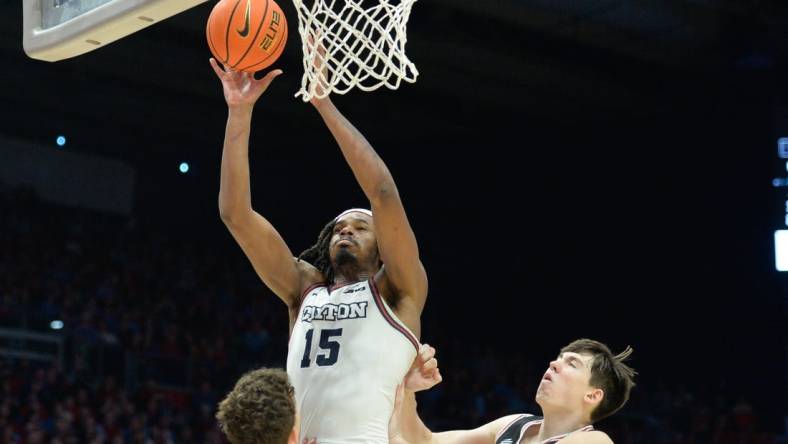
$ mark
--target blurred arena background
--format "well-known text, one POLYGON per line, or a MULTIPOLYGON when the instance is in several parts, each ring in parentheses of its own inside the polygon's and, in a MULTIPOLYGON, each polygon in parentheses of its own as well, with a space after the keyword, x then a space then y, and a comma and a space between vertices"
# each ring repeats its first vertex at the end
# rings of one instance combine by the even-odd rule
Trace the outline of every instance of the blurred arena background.
MULTIPOLYGON (((445 381, 419 399, 426 423, 437 429, 474 427, 506 413, 539 411, 532 398, 541 373, 560 347, 581 336, 602 340, 617 350, 631 344, 639 383, 623 412, 598 426, 619 443, 774 443, 788 440, 786 316, 788 280, 775 266, 774 231, 786 228, 786 161, 778 156, 778 138, 788 135, 788 3, 782 1, 708 0, 423 0, 415 4, 408 28, 408 54, 420 69, 420 79, 395 91, 355 92, 333 99, 368 137, 392 168, 417 237, 431 283, 421 339, 436 347, 445 381)), ((220 85, 210 68, 203 28, 212 4, 204 4, 93 52, 54 64, 32 60, 22 52, 22 19, 19 1, 0 0, 0 54, 5 62, 0 79, 0 265, 0 442, 222 443, 213 416, 217 401, 245 369, 284 364, 287 345, 286 309, 264 288, 220 221, 216 201, 226 111, 220 85)), ((277 66, 284 71, 257 105, 250 149, 253 205, 273 221, 295 252, 311 246, 324 222, 342 209, 366 202, 314 109, 293 97, 301 80, 301 47, 293 34, 277 66)), ((289 21, 296 23, 293 5, 280 1, 289 21)))

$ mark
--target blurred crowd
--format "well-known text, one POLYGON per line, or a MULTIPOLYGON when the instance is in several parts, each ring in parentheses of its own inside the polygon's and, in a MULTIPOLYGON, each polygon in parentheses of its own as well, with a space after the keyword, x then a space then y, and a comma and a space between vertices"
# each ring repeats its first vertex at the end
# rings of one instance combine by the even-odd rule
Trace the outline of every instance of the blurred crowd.
MULTIPOLYGON (((139 226, 134 219, 44 204, 30 190, 0 187, 0 327, 56 334, 63 338, 62 358, 51 361, 0 356, 0 443, 224 443, 214 418, 216 404, 244 371, 261 366, 284 366, 287 347, 286 308, 263 288, 247 263, 236 253, 224 253, 235 246, 198 245, 139 226)), ((725 388, 722 381, 707 381, 704 385, 680 386, 665 384, 636 387, 630 402, 618 415, 597 425, 618 443, 701 444, 785 443, 780 433, 766 433, 752 404, 725 388)), ((435 430, 475 427, 503 415, 520 412, 539 413, 532 399, 544 364, 530 362, 523 353, 505 355, 486 349, 484 344, 466 344, 443 338, 436 344, 445 382, 420 396, 420 410, 425 422, 435 430)), ((2 348, 19 347, 23 339, 6 339, 2 348)))

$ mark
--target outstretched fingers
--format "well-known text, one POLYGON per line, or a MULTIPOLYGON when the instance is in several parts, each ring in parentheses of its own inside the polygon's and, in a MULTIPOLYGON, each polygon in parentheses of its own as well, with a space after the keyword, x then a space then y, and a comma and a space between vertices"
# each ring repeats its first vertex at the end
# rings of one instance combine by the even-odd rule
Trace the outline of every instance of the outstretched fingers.
MULTIPOLYGON (((275 78, 283 73, 283 70, 277 69, 267 73, 264 77, 259 80, 254 81, 258 83, 265 87, 266 89, 275 78)), ((252 74, 252 80, 254 78, 252 74)))
POLYGON ((218 65, 217 61, 213 58, 209 58, 209 62, 214 71, 218 77, 222 78, 225 73, 218 65))

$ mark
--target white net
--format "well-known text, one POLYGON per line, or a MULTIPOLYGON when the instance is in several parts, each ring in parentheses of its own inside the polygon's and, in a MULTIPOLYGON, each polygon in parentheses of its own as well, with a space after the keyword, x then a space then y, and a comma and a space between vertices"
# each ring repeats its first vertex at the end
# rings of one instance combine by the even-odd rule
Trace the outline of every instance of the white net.
POLYGON ((331 93, 344 94, 355 87, 365 91, 371 91, 384 86, 397 90, 402 80, 414 83, 419 73, 415 66, 407 57, 405 53, 407 23, 414 0, 305 0, 312 5, 307 5, 304 0, 293 0, 298 12, 299 30, 302 42, 304 71, 301 88, 296 95, 306 102, 313 97, 324 98, 331 93))

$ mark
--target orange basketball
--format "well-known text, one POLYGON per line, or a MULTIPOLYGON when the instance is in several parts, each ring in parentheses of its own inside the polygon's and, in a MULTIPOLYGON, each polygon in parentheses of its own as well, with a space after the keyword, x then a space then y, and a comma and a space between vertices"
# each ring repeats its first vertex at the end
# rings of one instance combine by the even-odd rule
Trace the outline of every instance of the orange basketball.
POLYGON ((282 53, 287 39, 288 29, 287 22, 279 5, 272 0, 220 0, 214 7, 209 17, 206 32, 209 48, 216 59, 228 67, 238 71, 254 72, 264 69, 274 63, 282 53))

